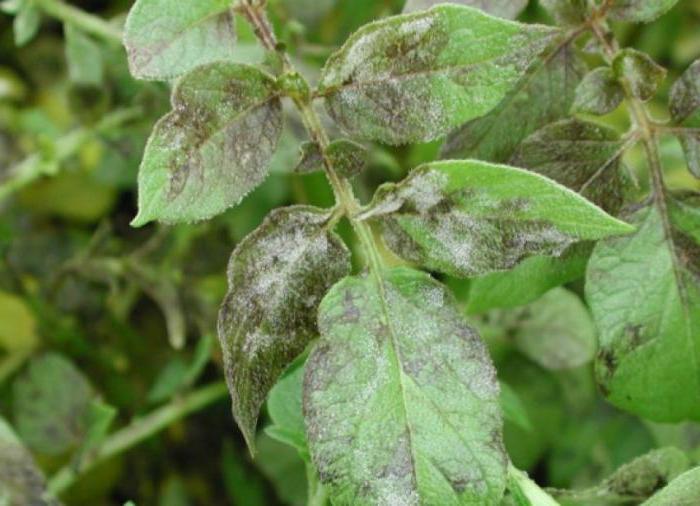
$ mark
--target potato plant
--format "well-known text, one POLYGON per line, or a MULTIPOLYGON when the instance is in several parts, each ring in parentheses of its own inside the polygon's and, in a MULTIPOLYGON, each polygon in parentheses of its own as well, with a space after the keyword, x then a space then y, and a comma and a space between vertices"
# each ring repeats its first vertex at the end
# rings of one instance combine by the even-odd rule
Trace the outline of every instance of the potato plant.
MULTIPOLYGON (((0 417, 0 505, 77 504, 92 475, 155 434, 230 395, 233 418, 248 452, 229 450, 222 479, 233 504, 384 505, 700 505, 697 439, 700 416, 700 192, 700 59, 673 75, 641 47, 622 45, 619 32, 660 23, 694 2, 687 0, 568 0, 508 1, 304 2, 300 0, 135 0, 127 15, 110 21, 58 0, 4 0, 17 46, 32 45, 42 23, 62 22, 68 80, 66 99, 79 125, 61 132, 24 157, 8 150, 0 192, 20 222, 22 198, 32 187, 59 178, 88 145, 123 146, 135 156, 106 169, 127 194, 137 186, 137 204, 96 213, 102 219, 38 289, 28 285, 22 269, 22 228, 12 224, 3 247, 8 263, 0 297, 9 324, 0 322, 0 342, 8 351, 0 367, 0 384, 11 384, 0 417), (143 405, 111 399, 69 357, 102 375, 109 359, 92 357, 85 340, 56 337, 66 314, 87 321, 88 299, 63 310, 70 284, 99 293, 91 314, 125 333, 148 336, 150 326, 136 322, 140 311, 159 308, 174 358, 155 371, 143 405), (276 499, 250 477, 250 465, 272 466, 285 454, 307 481, 298 495, 287 492, 292 470, 276 475, 276 499), (666 167, 669 142, 684 172, 666 167), (226 268, 219 252, 236 242, 226 268), (23 330, 27 336, 21 346, 6 336, 23 330), (270 179, 286 196, 271 198, 270 179), (310 30, 325 18, 325 36, 310 30)), ((195 499, 180 481, 156 494, 160 504, 218 504, 214 491, 195 499)), ((164 343, 138 351, 117 341, 114 349, 146 364, 164 343)), ((130 490, 129 496, 92 495, 106 504, 154 500, 130 490)), ((30 121, 8 105, 2 116, 21 125, 30 121)), ((7 134, 7 147, 22 150, 17 128, 7 134)), ((224 411, 209 416, 226 428, 231 418, 224 411)))

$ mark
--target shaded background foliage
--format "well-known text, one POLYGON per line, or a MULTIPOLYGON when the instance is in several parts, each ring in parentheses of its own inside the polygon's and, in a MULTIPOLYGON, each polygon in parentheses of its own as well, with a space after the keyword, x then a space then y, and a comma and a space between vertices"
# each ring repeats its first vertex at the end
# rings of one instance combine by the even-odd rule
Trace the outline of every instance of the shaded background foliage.
MULTIPOLYGON (((137 81, 129 76, 123 48, 77 40, 71 42, 85 58, 95 57, 90 76, 67 66, 62 26, 46 17, 36 38, 17 49, 9 16, 0 19, 0 414, 13 425, 48 477, 66 464, 73 449, 85 449, 92 411, 112 405, 115 427, 181 397, 196 386, 221 381, 221 356, 214 337, 216 312, 226 290, 225 270, 231 249, 274 208, 294 203, 328 206, 334 201, 321 173, 298 174, 293 171, 304 132, 294 114, 288 114, 279 152, 273 160, 270 177, 237 207, 204 224, 134 229, 128 225, 136 212, 136 174, 146 139, 155 120, 168 110, 168 86, 137 81)), ((504 314, 490 314, 479 322, 502 380, 512 388, 515 416, 506 416, 505 441, 514 464, 534 475, 540 484, 556 487, 583 487, 596 483, 627 461, 656 447, 672 444, 687 450, 695 462, 700 455, 700 426, 694 424, 654 425, 612 408, 596 390, 590 363, 593 337, 581 299, 582 280, 574 280, 564 294, 504 314), (581 360, 562 364, 550 348, 549 360, 532 347, 532 335, 564 333, 566 322, 552 330, 549 318, 532 319, 531 314, 556 313, 562 298, 574 298, 564 311, 581 322, 579 335, 565 337, 581 360), (504 335, 499 329, 504 316, 512 329, 504 335)), ((253 461, 231 419, 228 397, 221 395, 204 409, 173 424, 136 447, 96 467, 67 492, 65 504, 122 504, 131 498, 139 504, 303 504, 306 496, 305 467, 293 450, 258 431, 259 456, 253 461)), ((270 0, 270 10, 280 37, 305 73, 314 80, 327 56, 357 28, 375 18, 401 12, 403 0, 270 0)), ((613 25, 622 43, 647 52, 670 72, 652 109, 663 117, 670 85, 700 53, 700 1, 685 0, 656 22, 646 25, 613 25)), ((401 180, 410 168, 436 157, 441 142, 402 147, 371 146, 368 170, 355 180, 357 194, 366 201, 380 182, 401 180)), ((666 136, 661 147, 669 187, 700 190, 700 183, 689 175, 679 142, 666 136)), ((257 63, 265 57, 247 26, 239 20, 239 61, 257 63)), ((125 16, 131 1, 73 2, 105 18, 125 16)), ((624 161, 644 186, 647 180, 641 147, 634 148, 624 161)), ((527 21, 552 22, 534 0, 520 18, 527 21)), ((627 129, 627 114, 620 108, 601 120, 621 130, 627 129)), ((444 279, 457 294, 467 294, 469 281, 444 279)), ((552 339, 554 349, 563 341, 552 339)))

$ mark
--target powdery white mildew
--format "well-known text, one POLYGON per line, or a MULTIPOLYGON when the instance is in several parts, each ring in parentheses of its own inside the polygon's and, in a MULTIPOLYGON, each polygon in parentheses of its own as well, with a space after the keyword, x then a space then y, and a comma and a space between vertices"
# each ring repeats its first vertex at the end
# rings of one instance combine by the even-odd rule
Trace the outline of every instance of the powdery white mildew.
POLYGON ((342 505, 497 504, 504 491, 506 459, 502 443, 498 383, 486 349, 476 333, 464 322, 449 293, 428 275, 411 269, 400 268, 382 272, 378 281, 374 276, 346 278, 335 286, 324 299, 319 310, 320 341, 307 362, 304 390, 304 406, 310 450, 321 480, 330 487, 334 504, 342 505))

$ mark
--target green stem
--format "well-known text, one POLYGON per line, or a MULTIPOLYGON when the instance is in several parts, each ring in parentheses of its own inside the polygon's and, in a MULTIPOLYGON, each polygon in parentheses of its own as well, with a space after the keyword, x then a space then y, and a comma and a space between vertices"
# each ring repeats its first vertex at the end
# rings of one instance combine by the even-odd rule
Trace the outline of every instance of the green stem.
POLYGON ((316 471, 311 463, 307 463, 306 466, 307 482, 308 480, 307 506, 326 506, 328 498, 328 491, 320 482, 316 473, 316 471))
MULTIPOLYGON (((339 175, 333 166, 332 160, 325 154, 330 142, 329 138, 309 97, 294 98, 294 103, 299 111, 306 129, 311 139, 320 146, 323 158, 325 172, 332 188, 337 202, 344 211, 345 216, 349 219, 364 251, 370 269, 376 276, 382 270, 383 261, 370 226, 365 222, 355 218, 359 211, 360 207, 348 179, 339 175)), ((276 38, 264 8, 258 3, 254 3, 249 0, 243 0, 239 6, 239 10, 249 21, 262 45, 268 50, 276 53, 280 58, 283 68, 287 72, 297 72, 286 53, 280 51, 276 38)))
POLYGON ((225 397, 228 393, 225 382, 217 382, 192 392, 162 407, 155 410, 142 418, 135 419, 131 424, 116 432, 107 438, 92 456, 80 463, 79 467, 69 464, 57 472, 50 480, 47 487, 50 494, 57 496, 66 490, 82 475, 101 463, 131 448, 152 436, 179 420, 225 397))
POLYGON ((107 41, 121 45, 122 41, 122 31, 117 27, 96 16, 90 14, 80 9, 70 5, 60 0, 33 0, 44 13, 66 23, 72 24, 85 32, 101 38, 107 41))

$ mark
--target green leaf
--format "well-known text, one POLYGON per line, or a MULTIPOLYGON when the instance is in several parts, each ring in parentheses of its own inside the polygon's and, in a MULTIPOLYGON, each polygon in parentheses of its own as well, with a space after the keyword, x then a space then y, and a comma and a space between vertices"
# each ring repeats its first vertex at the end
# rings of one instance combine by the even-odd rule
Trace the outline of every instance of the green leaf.
POLYGON ((285 373, 270 391, 267 404, 268 412, 273 423, 265 429, 269 436, 298 450, 301 457, 306 461, 310 460, 306 436, 304 419, 302 409, 304 366, 307 357, 302 355, 290 365, 285 373))
POLYGON ((559 504, 546 492, 541 488, 524 472, 517 469, 511 465, 508 474, 508 488, 516 506, 559 506, 559 504))
POLYGON ((570 502, 584 504, 605 502, 611 504, 634 502, 636 505, 650 496, 660 488, 688 469, 689 465, 689 460, 683 452, 673 447, 667 447, 654 450, 647 454, 639 457, 621 467, 610 476, 597 486, 582 490, 555 490, 551 492, 558 498, 570 502))
POLYGON ((117 409, 98 400, 93 400, 90 405, 86 417, 86 429, 84 438, 74 460, 78 464, 92 452, 96 451, 105 439, 114 420, 117 414, 117 409))
POLYGON ((236 38, 234 18, 230 0, 201 0, 185 2, 178 0, 137 0, 130 11, 125 25, 124 42, 127 51, 130 71, 135 77, 143 79, 168 80, 183 74, 201 65, 229 59, 233 56, 236 38))
POLYGON ((631 22, 650 22, 664 14, 676 4, 679 0, 612 0, 610 3, 609 14, 612 19, 631 22))
POLYGON ((645 53, 629 48, 625 48, 616 55, 612 63, 612 70, 618 79, 626 81, 633 95, 643 101, 647 101, 653 98, 659 88, 665 79, 667 72, 665 69, 652 60, 650 56, 645 53))
POLYGON ((94 394, 91 386, 81 372, 65 358, 55 353, 49 353, 31 361, 26 372, 15 380, 13 387, 13 411, 17 429, 23 441, 34 451, 49 455, 59 455, 71 449, 81 441, 87 429, 87 417, 94 394))
POLYGON ((696 467, 680 475, 650 499, 644 502, 641 506, 691 506, 700 502, 700 467, 696 467))
POLYGON ((559 24, 572 25, 578 25, 585 21, 588 14, 588 5, 586 0, 539 0, 542 5, 554 18, 559 24))
POLYGON ((554 180, 580 194, 609 213, 615 214, 619 211, 623 201, 624 180, 619 169, 620 159, 627 145, 620 140, 616 131, 608 127, 591 122, 575 119, 567 119, 548 125, 529 137, 523 142, 511 161, 514 165, 531 170, 554 180))
POLYGON ((500 382, 500 404, 504 421, 510 422, 527 431, 532 430, 533 427, 523 402, 517 393, 505 382, 500 382))
POLYGON ((366 25, 353 35, 340 50, 331 56, 322 72, 319 93, 325 97, 329 113, 341 127, 358 137, 395 144, 432 140, 441 137, 451 129, 493 109, 517 83, 532 62, 557 36, 558 30, 536 25, 525 25, 491 17, 473 8, 446 4, 426 11, 393 17, 366 25))
POLYGON ((599 242, 589 263, 586 287, 587 298, 599 330, 600 348, 596 363, 597 378, 609 401, 625 410, 655 421, 676 422, 687 418, 700 419, 700 219, 700 198, 696 196, 680 200, 670 198, 665 201, 668 215, 657 206, 644 207, 628 218, 639 228, 635 234, 599 242))
POLYGON ((575 368, 591 361, 596 351, 596 333, 591 317, 582 301, 574 294, 563 288, 555 288, 536 301, 519 309, 506 313, 506 334, 523 354, 544 368, 554 370, 575 368))
POLYGON ((449 0, 446 2, 443 0, 407 0, 403 10, 406 13, 429 9, 441 3, 449 3, 467 6, 476 8, 494 16, 497 16, 508 19, 515 19, 524 9, 528 5, 528 0, 449 0))
POLYGON ((679 130, 678 136, 686 156, 690 172, 700 179, 700 60, 696 60, 674 85, 671 91, 670 106, 671 115, 675 124, 688 128, 679 130))
POLYGON ((35 4, 33 0, 25 0, 21 5, 14 19, 13 26, 15 44, 20 47, 25 45, 31 41, 37 34, 41 23, 41 11, 35 4))
POLYGON ((262 225, 240 243, 232 254, 228 270, 229 290, 219 313, 219 337, 223 351, 227 379, 233 402, 233 414, 252 451, 254 446, 255 428, 260 409, 268 393, 286 367, 299 355, 316 335, 316 308, 327 291, 335 282, 350 272, 349 252, 340 239, 328 229, 329 213, 313 207, 295 206, 274 211, 262 225))
POLYGON ((200 67, 187 75, 179 82, 173 93, 173 111, 161 119, 156 125, 146 147, 139 175, 139 213, 131 225, 140 226, 154 219, 168 223, 207 219, 238 203, 243 197, 266 178, 269 163, 277 145, 282 129, 281 107, 273 79, 261 71, 247 65, 219 63, 200 67))
POLYGON ((600 67, 587 74, 576 89, 576 97, 572 107, 572 112, 599 115, 604 115, 609 113, 616 109, 622 102, 624 98, 624 90, 609 67, 600 67))
POLYGON ((4 506, 23 506, 27 505, 46 506, 58 506, 59 502, 47 497, 45 479, 42 473, 33 460, 29 452, 24 448, 8 423, 0 416, 0 503, 4 506))
POLYGON ((512 167, 476 161, 445 161, 426 164, 417 168, 403 182, 386 184, 379 188, 370 207, 361 217, 380 222, 388 245, 403 258, 435 270, 459 277, 467 277, 511 268, 527 257, 535 255, 559 255, 573 243, 583 240, 595 240, 612 235, 628 233, 632 230, 630 226, 606 214, 587 200, 555 182, 534 173, 512 167))
POLYGON ((568 116, 574 97, 575 89, 584 72, 585 68, 563 33, 554 45, 538 57, 514 88, 499 104, 495 109, 486 115, 472 120, 450 134, 441 150, 441 158, 450 159, 464 159, 471 158, 499 163, 504 163, 508 161, 522 140, 538 129, 550 123, 568 116))
POLYGON ((510 270, 490 273, 470 280, 469 293, 466 309, 468 314, 478 314, 483 313, 493 308, 511 308, 531 302, 553 288, 583 277, 593 243, 583 242, 575 244, 568 248, 558 257, 536 256, 527 258, 510 270))
POLYGON ((448 292, 426 274, 406 268, 397 268, 369 277, 349 277, 336 284, 324 299, 319 310, 320 340, 308 360, 304 388, 304 407, 310 450, 321 480, 329 487, 334 505, 431 504, 497 504, 503 494, 506 476, 506 456, 502 447, 498 383, 486 349, 476 333, 463 321, 448 292))
POLYGON ((101 52, 99 46, 87 35, 69 23, 64 24, 66 61, 67 60, 69 77, 72 82, 85 85, 101 85, 103 80, 103 62, 101 52))

